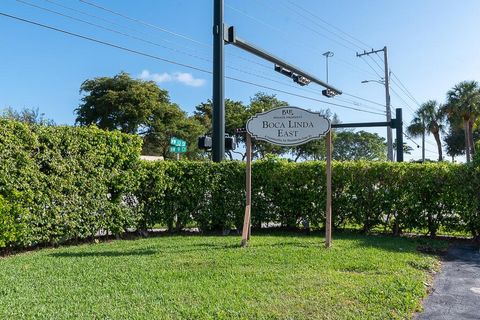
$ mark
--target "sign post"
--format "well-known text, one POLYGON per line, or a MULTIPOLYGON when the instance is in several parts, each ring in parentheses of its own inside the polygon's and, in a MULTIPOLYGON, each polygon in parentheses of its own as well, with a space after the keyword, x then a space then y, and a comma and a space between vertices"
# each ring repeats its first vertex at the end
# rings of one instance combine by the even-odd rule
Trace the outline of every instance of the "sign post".
POLYGON ((330 130, 326 135, 326 209, 325 238, 325 247, 329 248, 332 243, 332 167, 331 163, 332 159, 332 136, 330 130))
POLYGON ((332 243, 331 229, 332 231, 332 219, 331 182, 332 172, 331 161, 332 157, 331 128, 330 122, 326 117, 319 113, 306 110, 296 107, 287 106, 274 109, 261 113, 255 115, 248 120, 246 127, 246 153, 246 204, 241 246, 243 247, 247 246, 250 236, 251 216, 251 138, 265 141, 282 146, 294 146, 303 144, 312 140, 319 139, 326 136, 327 163, 326 166, 326 181, 327 199, 326 204, 325 245, 328 249, 332 243))
POLYGON ((251 162, 252 154, 251 137, 249 133, 246 133, 246 203, 244 221, 242 232, 242 239, 241 246, 244 247, 246 246, 248 241, 250 238, 251 214, 251 162))

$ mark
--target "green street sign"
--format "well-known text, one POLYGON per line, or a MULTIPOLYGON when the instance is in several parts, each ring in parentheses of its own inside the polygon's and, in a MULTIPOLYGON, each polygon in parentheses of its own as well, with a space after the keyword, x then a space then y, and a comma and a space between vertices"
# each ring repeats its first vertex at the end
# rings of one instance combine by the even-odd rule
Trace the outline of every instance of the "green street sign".
POLYGON ((181 147, 186 147, 187 145, 186 141, 175 137, 171 137, 170 141, 170 145, 172 146, 181 147))
POLYGON ((187 147, 185 146, 170 146, 169 151, 172 153, 183 153, 187 152, 187 147))

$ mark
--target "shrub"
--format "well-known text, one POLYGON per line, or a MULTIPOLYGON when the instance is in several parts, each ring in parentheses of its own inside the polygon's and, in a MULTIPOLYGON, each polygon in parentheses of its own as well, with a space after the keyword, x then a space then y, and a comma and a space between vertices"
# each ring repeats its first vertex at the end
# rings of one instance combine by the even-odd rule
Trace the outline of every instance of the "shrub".
MULTIPOLYGON (((391 229, 396 233, 406 230, 427 230, 433 237, 440 228, 449 231, 467 231, 476 236, 480 233, 480 219, 478 214, 480 170, 468 166, 443 163, 421 164, 359 161, 355 162, 335 162, 333 166, 333 221, 336 228, 347 226, 359 226, 366 233, 375 228, 391 229)), ((144 163, 143 187, 137 196, 144 209, 143 215, 150 226, 156 223, 167 225, 170 230, 177 230, 189 225, 195 225, 204 230, 217 230, 233 227, 242 228, 245 200, 245 164, 240 162, 225 162, 220 164, 208 162, 181 162, 144 163)), ((252 176, 252 226, 259 228, 265 225, 274 225, 297 229, 305 220, 313 227, 323 227, 325 218, 325 162, 295 163, 273 158, 254 162, 252 176)))
POLYGON ((139 218, 132 206, 128 205, 129 195, 136 189, 137 181, 135 174, 142 142, 137 137, 114 132, 106 132, 93 127, 89 128, 45 126, 29 126, 18 122, 2 120, 0 124, 0 194, 7 202, 16 204, 10 210, 14 228, 20 227, 23 231, 0 246, 18 245, 27 246, 43 243, 58 243, 74 239, 81 239, 94 236, 100 231, 123 232, 126 227, 135 226, 139 218))

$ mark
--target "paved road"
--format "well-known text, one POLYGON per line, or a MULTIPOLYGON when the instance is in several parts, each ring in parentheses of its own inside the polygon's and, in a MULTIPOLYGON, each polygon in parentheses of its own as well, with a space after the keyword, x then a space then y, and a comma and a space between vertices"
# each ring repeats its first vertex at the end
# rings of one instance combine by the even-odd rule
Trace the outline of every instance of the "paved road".
POLYGON ((426 319, 431 320, 441 320, 480 319, 480 250, 476 247, 462 245, 464 246, 456 246, 450 249, 442 264, 442 269, 440 273, 436 275, 433 285, 433 292, 424 302, 424 311, 415 318, 418 320, 426 319))

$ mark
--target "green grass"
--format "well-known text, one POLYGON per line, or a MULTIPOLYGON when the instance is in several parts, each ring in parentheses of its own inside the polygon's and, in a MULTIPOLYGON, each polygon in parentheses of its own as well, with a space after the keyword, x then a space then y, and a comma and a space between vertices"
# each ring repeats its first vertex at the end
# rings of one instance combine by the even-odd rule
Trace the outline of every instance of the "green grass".
POLYGON ((134 240, 123 240, 104 243, 35 251, 0 259, 0 319, 370 319, 409 318, 420 306, 420 299, 426 295, 425 282, 429 281, 429 272, 437 266, 438 259, 416 251, 418 240, 382 236, 336 235, 333 248, 324 249, 321 235, 278 234, 253 235, 249 248, 239 248, 240 237, 192 236, 173 236, 134 240))

